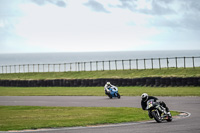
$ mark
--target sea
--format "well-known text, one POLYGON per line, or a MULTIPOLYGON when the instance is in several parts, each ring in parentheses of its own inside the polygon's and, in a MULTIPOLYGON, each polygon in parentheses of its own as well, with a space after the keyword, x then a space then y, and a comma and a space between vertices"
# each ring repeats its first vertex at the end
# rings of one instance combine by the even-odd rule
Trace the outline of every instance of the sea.
MULTIPOLYGON (((84 65, 74 67, 72 65, 68 70, 59 66, 59 70, 58 70, 58 66, 49 66, 51 70, 47 70, 47 66, 44 65, 47 64, 56 64, 73 63, 71 64, 78 62, 88 62, 116 60, 144 59, 159 58, 164 58, 183 57, 200 57, 200 50, 175 50, 171 51, 126 51, 104 52, 69 52, 63 53, 65 52, 59 53, 26 53, 0 54, 0 73, 18 72, 22 71, 29 72, 37 72, 58 71, 81 70, 86 69, 82 67, 87 67, 87 71, 88 70, 94 70, 94 68, 101 70, 102 70, 104 66, 100 65, 95 67, 95 64, 83 66, 84 65), (39 65, 38 69, 37 66, 31 66, 31 64, 38 64, 42 65, 43 63, 43 67, 39 65), (16 68, 9 68, 8 69, 8 65, 9 66, 15 67, 16 68), (92 69, 88 68, 92 66, 92 69), (26 65, 30 64, 30 66, 26 65), (29 67, 31 68, 26 68, 29 67), (29 69, 31 70, 26 70, 29 69)), ((142 61, 136 66, 128 66, 128 64, 130 65, 130 61, 127 65, 127 68, 147 68, 145 67, 150 68, 152 67, 152 63, 144 63, 144 61, 142 61), (145 65, 143 64, 147 65, 149 66, 143 66, 145 65)), ((195 58, 195 66, 200 66, 200 58, 195 58)), ((188 58, 189 62, 186 66, 193 66, 194 62, 190 59, 188 58)), ((113 63, 112 66, 105 65, 108 67, 104 69, 116 69, 116 65, 115 67, 113 63)), ((171 61, 171 64, 174 68, 176 66, 175 61, 171 61)), ((181 63, 181 65, 177 64, 182 67, 184 66, 183 61, 181 58, 182 61, 177 61, 181 63)), ((158 63, 155 63, 156 67, 158 67, 158 63)), ((122 68, 122 66, 118 66, 118 69, 122 68)), ((166 63, 164 63, 165 67, 167 67, 166 63)), ((131 62, 133 64, 135 64, 135 62, 131 62)), ((166 62, 166 61, 163 60, 163 62, 166 62)))

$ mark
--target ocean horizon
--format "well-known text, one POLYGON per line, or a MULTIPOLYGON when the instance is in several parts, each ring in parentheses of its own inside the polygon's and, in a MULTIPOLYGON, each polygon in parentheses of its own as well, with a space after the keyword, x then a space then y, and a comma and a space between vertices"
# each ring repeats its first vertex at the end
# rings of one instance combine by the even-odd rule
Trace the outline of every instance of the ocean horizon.
POLYGON ((161 50, 159 51, 123 51, 93 52, 72 52, 44 53, 15 53, 11 54, 11 53, 4 54, 0 54, 0 66, 7 65, 31 64, 46 64, 51 63, 49 64, 64 63, 82 62, 97 61, 118 60, 136 59, 153 58, 160 58, 181 57, 193 57, 200 56, 200 50, 161 50))

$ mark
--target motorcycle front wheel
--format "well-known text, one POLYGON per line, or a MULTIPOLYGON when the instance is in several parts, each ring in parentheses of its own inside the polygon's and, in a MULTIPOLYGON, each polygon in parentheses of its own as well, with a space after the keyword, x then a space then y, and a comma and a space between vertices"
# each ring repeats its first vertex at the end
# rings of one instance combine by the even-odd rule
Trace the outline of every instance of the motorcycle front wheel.
POLYGON ((121 97, 119 93, 117 93, 118 100, 119 98, 120 100, 120 96, 121 97))
POLYGON ((112 95, 110 94, 108 94, 108 96, 111 100, 112 99, 112 95))

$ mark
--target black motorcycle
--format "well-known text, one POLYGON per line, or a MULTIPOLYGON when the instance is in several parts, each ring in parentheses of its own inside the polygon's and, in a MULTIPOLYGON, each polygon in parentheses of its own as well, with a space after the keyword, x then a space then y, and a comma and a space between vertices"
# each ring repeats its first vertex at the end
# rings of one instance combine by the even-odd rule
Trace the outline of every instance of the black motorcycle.
POLYGON ((164 120, 168 121, 169 122, 173 121, 172 120, 172 116, 168 114, 164 113, 160 110, 165 110, 165 108, 161 106, 159 102, 154 102, 153 99, 151 99, 147 101, 147 109, 149 112, 149 116, 150 118, 154 118, 156 122, 160 123, 164 120))

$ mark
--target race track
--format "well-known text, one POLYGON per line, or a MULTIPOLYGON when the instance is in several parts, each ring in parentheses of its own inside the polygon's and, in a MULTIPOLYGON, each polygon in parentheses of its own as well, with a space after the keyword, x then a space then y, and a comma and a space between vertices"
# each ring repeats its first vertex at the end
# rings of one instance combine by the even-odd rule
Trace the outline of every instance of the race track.
MULTIPOLYGON (((90 127, 79 127, 67 128, 49 129, 45 129, 33 131, 30 130, 26 131, 21 131, 21 132, 54 133, 142 133, 146 132, 151 133, 189 133, 187 132, 194 133, 200 133, 200 97, 157 97, 166 103, 171 110, 173 110, 189 112, 190 116, 185 118, 181 118, 175 119, 171 122, 157 123, 155 121, 128 123, 109 125, 96 126, 90 127)), ((39 106, 68 106, 99 107, 140 107, 140 100, 141 100, 139 96, 135 97, 128 97, 122 96, 121 99, 110 99, 105 96, 48 96, 0 96, 0 105, 12 105, 12 106, 16 105, 39 106)))

